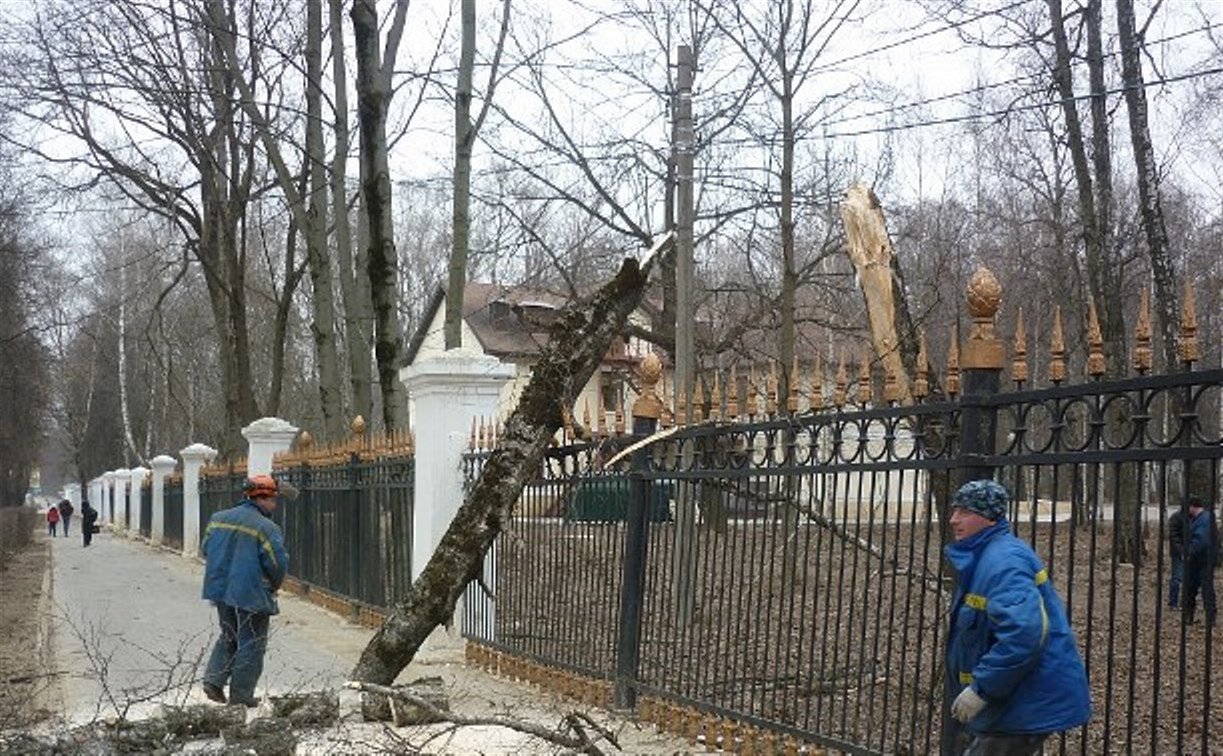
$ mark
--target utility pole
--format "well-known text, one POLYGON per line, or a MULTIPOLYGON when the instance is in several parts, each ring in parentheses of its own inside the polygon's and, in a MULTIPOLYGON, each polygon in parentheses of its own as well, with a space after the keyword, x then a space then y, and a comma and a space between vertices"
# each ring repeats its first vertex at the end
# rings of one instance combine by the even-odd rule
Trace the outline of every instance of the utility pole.
MULTIPOLYGON (((674 148, 676 169, 676 246, 675 255, 676 277, 675 370, 674 378, 676 409, 683 395, 690 413, 696 399, 692 394, 694 365, 693 334, 694 313, 693 300, 693 223, 694 215, 693 170, 694 135, 692 114, 693 59, 691 47, 682 44, 677 51, 677 88, 675 96, 675 116, 676 120, 674 148)), ((694 573, 695 564, 696 496, 691 483, 681 482, 677 492, 676 524, 675 576, 676 618, 679 627, 686 627, 690 622, 694 606, 694 573)), ((685 470, 692 454, 691 445, 685 445, 685 470)))

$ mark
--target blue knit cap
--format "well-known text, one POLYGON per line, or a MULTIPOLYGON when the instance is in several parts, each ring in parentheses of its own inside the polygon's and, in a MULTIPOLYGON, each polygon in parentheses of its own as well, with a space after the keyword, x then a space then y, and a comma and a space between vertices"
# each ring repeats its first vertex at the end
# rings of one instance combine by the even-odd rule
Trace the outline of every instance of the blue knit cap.
POLYGON ((952 507, 962 508, 974 512, 992 521, 1000 520, 1005 516, 1009 499, 1006 489, 1001 485, 992 480, 984 479, 971 481, 962 485, 953 498, 952 507))

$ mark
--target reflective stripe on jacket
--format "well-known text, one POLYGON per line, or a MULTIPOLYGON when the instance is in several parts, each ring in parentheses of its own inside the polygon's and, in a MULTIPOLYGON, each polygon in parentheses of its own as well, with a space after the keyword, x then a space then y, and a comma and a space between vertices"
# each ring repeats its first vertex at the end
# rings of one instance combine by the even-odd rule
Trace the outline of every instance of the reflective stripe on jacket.
POLYGON ((952 606, 950 635, 947 652, 948 689, 952 698, 969 684, 989 703, 986 708, 966 725, 970 732, 996 734, 1034 734, 1058 732, 1086 723, 1091 717, 1090 693, 1084 667, 1064 609, 1040 561, 1030 547, 1012 534, 1006 519, 946 548, 947 557, 960 575, 952 606))
POLYGON ((274 594, 281 584, 287 571, 288 559, 279 527, 262 513, 253 501, 245 500, 234 507, 218 512, 212 516, 205 531, 202 548, 206 561, 205 576, 202 594, 204 599, 223 603, 235 608, 253 612, 276 614, 278 609, 274 594))

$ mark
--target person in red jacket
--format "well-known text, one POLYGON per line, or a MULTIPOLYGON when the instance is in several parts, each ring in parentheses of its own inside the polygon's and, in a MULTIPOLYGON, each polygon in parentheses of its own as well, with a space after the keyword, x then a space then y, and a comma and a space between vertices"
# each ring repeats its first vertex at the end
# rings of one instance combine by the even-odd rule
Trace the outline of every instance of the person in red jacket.
POLYGON ((55 537, 57 534, 57 526, 60 519, 60 513, 58 509, 54 504, 47 509, 46 518, 48 525, 48 531, 51 537, 55 537))

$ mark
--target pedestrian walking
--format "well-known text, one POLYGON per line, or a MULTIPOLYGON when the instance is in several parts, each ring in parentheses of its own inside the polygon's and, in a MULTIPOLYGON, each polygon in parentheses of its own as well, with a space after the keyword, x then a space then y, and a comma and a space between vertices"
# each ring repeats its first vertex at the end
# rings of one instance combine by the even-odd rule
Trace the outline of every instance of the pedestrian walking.
POLYGON ((213 515, 205 531, 202 549, 206 561, 203 594, 217 609, 220 632, 207 664, 203 682, 204 694, 213 701, 226 702, 225 685, 229 685, 228 703, 256 706, 255 689, 262 671, 271 616, 278 613, 276 594, 286 574, 288 561, 280 529, 270 518, 276 509, 278 488, 276 480, 268 475, 255 475, 244 486, 245 499, 236 505, 213 515))
POLYGON ((1062 603, 1038 557, 1024 541, 1014 536, 1005 515, 1009 500, 1006 488, 991 480, 977 480, 964 484, 953 497, 950 524, 956 541, 946 547, 946 555, 957 572, 958 580, 950 617, 951 624, 947 653, 947 691, 955 752, 969 756, 1025 756, 1041 753, 1043 741, 1051 734, 1085 724, 1091 716, 1090 694, 1084 666, 1062 603))
POLYGON ((63 525, 63 533, 64 537, 68 537, 69 533, 71 518, 75 511, 73 506, 69 500, 65 499, 59 503, 58 508, 61 521, 63 525))
POLYGON ((1180 608, 1180 591, 1184 575, 1184 553, 1187 518, 1183 509, 1178 508, 1168 518, 1168 537, 1171 561, 1171 573, 1168 602, 1169 608, 1180 608))
POLYGON ((57 506, 53 505, 48 507, 46 515, 46 519, 48 526, 48 532, 51 537, 55 537, 57 534, 57 528, 60 517, 60 514, 57 506))
POLYGON ((1219 536, 1213 510, 1207 507, 1200 497, 1192 495, 1188 498, 1189 530, 1185 555, 1185 577, 1183 599, 1184 621, 1191 625, 1195 619, 1197 593, 1201 593, 1208 625, 1214 625, 1217 615, 1217 610, 1213 570, 1219 565, 1219 536))
POLYGON ((87 499, 83 499, 81 505, 81 510, 82 520, 81 527, 83 546, 87 547, 91 545, 92 538, 94 534, 95 525, 98 515, 97 510, 92 507, 87 499))

